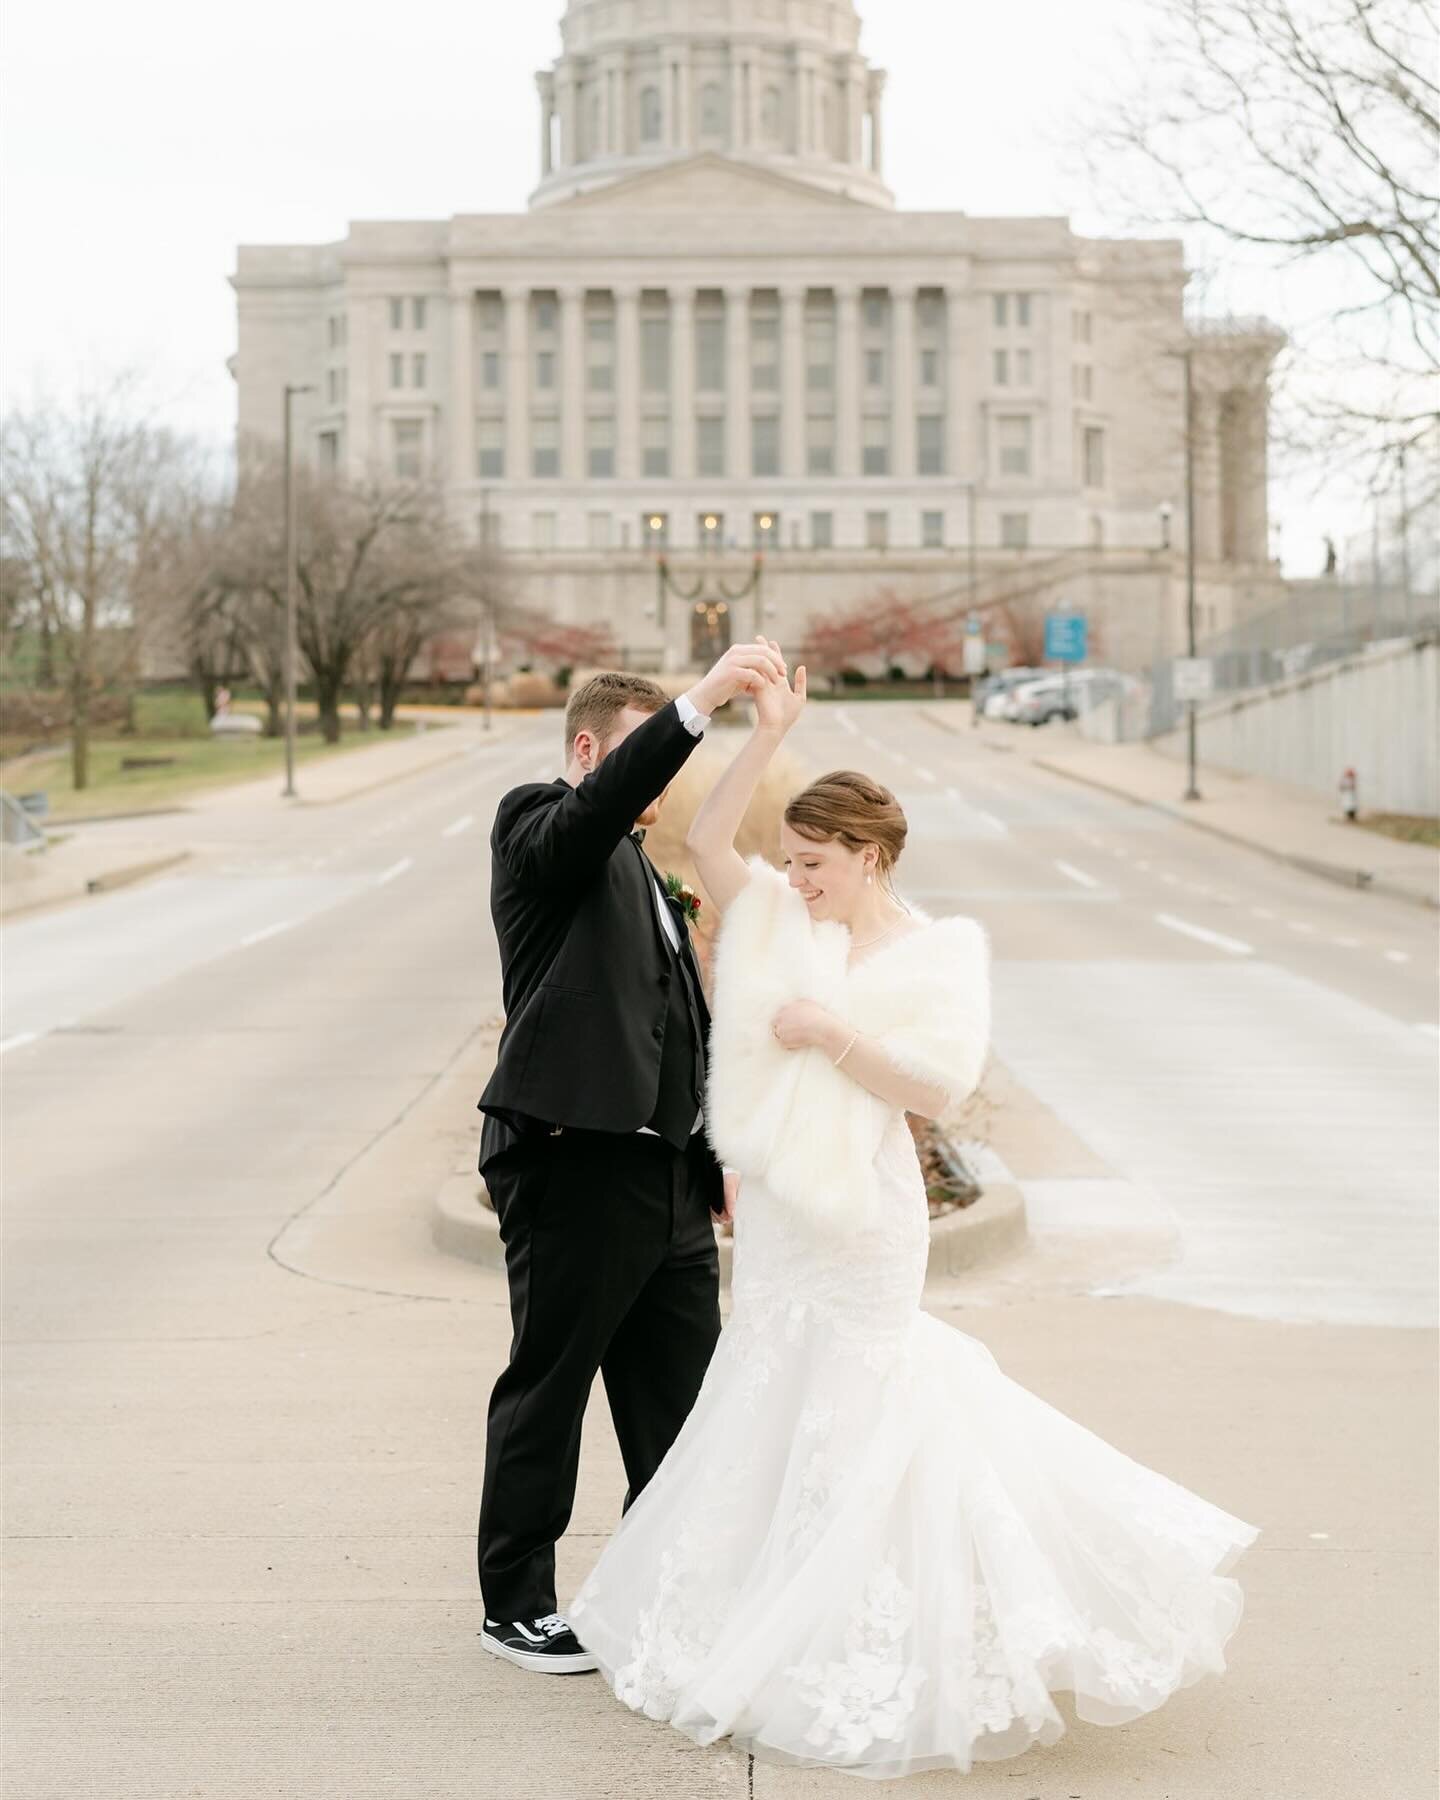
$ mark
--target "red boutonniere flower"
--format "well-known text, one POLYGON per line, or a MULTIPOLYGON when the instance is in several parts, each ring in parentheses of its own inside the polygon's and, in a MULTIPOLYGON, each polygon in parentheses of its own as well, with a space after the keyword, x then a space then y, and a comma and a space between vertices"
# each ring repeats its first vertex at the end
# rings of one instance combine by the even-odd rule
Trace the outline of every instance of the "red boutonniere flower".
POLYGON ((673 872, 667 871, 664 878, 666 894, 679 901, 683 909, 687 923, 693 923, 701 910, 702 902, 700 897, 689 883, 683 881, 673 872))

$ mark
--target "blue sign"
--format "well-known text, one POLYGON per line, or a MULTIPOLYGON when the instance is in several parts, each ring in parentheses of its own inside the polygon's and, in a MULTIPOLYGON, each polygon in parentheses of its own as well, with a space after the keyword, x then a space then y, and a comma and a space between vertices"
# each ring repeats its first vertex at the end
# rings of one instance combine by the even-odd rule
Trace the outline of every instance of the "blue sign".
POLYGON ((1045 623, 1044 654, 1046 659, 1067 662, 1081 662, 1087 656, 1087 620, 1085 614, 1057 612, 1047 615, 1045 623))

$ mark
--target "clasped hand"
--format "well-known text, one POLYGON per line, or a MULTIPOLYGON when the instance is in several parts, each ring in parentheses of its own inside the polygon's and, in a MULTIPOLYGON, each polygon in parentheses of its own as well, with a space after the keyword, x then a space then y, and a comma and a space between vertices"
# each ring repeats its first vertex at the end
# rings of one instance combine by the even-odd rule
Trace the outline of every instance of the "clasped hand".
POLYGON ((843 1023, 824 1007, 811 1000, 793 1000, 784 1004, 776 1013, 772 1022, 772 1033, 781 1045, 790 1051, 813 1046, 829 1050, 833 1044, 837 1047, 843 1023))

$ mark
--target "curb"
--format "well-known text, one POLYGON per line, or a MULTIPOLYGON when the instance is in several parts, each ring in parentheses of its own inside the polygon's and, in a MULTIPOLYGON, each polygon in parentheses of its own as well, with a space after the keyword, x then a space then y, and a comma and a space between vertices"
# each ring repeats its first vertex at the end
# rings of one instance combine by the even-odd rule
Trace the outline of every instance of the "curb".
MULTIPOLYGON (((1022 1190, 1011 1182, 989 1187, 973 1206, 943 1216, 931 1226, 927 1280, 958 1275, 1019 1247, 1028 1233, 1022 1190)), ((478 1198, 483 1183, 478 1174, 463 1172, 451 1176, 436 1194, 432 1210, 432 1240, 439 1250, 486 1268, 503 1271, 505 1263, 497 1218, 478 1198)), ((721 1288, 730 1286, 733 1248, 730 1238, 718 1238, 721 1288)))
POLYGON ((1315 877, 1325 879, 1342 886, 1385 895, 1428 910, 1436 910, 1440 900, 1386 880, 1377 880, 1370 870, 1339 864, 1276 848, 1203 819, 1168 803, 1140 796, 1120 786, 1042 758, 1033 758, 1030 765, 1163 815, 1182 824, 1315 877))
POLYGON ((82 885, 71 885, 62 890, 42 894, 5 907, 0 914, 0 923, 4 923, 28 913, 78 900, 133 884, 178 865, 190 859, 193 853, 189 849, 144 862, 107 871, 100 875, 85 879, 82 885))

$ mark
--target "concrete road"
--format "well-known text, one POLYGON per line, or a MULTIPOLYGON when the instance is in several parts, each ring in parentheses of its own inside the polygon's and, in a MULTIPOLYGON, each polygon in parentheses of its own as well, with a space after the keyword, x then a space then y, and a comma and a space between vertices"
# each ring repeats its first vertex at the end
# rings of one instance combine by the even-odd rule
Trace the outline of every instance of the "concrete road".
MULTIPOLYGON (((852 1793, 843 1776, 748 1766, 625 1713, 597 1680, 543 1683, 481 1656, 471 1540, 488 1388, 509 1341, 502 1284, 430 1247, 429 1203, 476 1134, 473 1106, 497 1029, 498 980, 485 903, 485 829, 504 785, 558 768, 553 719, 451 764, 330 809, 208 815, 200 854, 183 875, 11 924, 3 930, 10 1698, 5 1790, 28 1800, 252 1800, 729 1796, 852 1793)), ((1128 1451, 1265 1527, 1241 1569, 1249 1607, 1226 1678, 1181 1694, 1156 1717, 1112 1732, 1079 1726, 1054 1748, 965 1777, 915 1777, 907 1795, 1402 1800, 1433 1792, 1433 1356, 1436 997, 1433 921, 1400 903, 1334 889, 984 750, 907 706, 814 707, 796 748, 817 768, 857 764, 895 785, 912 819, 903 887, 925 907, 977 912, 996 943, 998 1071, 989 1087, 993 1140, 1026 1192, 1035 1234, 1023 1257, 931 1295, 934 1309, 985 1340, 1016 1377, 1128 1451)), ((575 1528, 561 1552, 567 1593, 614 1521, 622 1479, 603 1413, 592 1408, 575 1528)))

